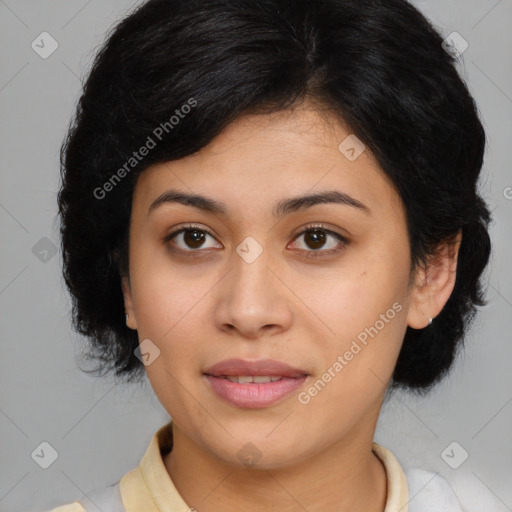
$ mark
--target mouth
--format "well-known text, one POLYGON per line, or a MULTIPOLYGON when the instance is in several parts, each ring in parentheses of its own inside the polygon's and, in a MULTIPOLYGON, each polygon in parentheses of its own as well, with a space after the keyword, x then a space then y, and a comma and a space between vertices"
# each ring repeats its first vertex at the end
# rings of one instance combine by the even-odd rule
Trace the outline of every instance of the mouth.
POLYGON ((238 359, 231 359, 220 362, 206 370, 203 374, 213 392, 224 401, 241 408, 263 408, 274 404, 280 401, 303 385, 309 374, 304 370, 292 367, 279 361, 267 360, 250 361, 238 359))

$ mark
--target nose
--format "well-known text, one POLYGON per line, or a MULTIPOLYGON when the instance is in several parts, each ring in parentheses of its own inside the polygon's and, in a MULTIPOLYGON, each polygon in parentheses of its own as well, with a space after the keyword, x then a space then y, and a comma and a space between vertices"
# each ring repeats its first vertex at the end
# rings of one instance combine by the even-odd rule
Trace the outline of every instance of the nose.
POLYGON ((293 320, 293 315, 289 298, 293 295, 280 278, 276 277, 279 273, 276 269, 268 266, 269 262, 265 251, 254 261, 249 263, 241 257, 234 251, 232 258, 232 268, 221 282, 218 291, 218 300, 215 312, 215 321, 218 329, 236 336, 253 340, 288 330, 293 320))

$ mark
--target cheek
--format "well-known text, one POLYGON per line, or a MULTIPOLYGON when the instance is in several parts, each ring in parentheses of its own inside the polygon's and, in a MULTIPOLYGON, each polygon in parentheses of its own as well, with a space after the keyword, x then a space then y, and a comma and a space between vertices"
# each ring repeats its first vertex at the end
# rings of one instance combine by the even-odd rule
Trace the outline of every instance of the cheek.
POLYGON ((164 249, 152 243, 135 247, 131 259, 131 275, 133 302, 139 335, 157 340, 165 341, 180 322, 200 299, 201 291, 198 281, 192 283, 189 276, 181 271, 181 267, 172 264, 171 259, 164 249))
POLYGON ((318 402, 327 406, 329 399, 353 402, 368 403, 365 393, 373 396, 381 392, 393 371, 406 329, 406 290, 409 276, 408 269, 408 253, 392 252, 389 244, 383 237, 383 242, 373 244, 375 250, 361 251, 346 259, 344 266, 324 280, 315 283, 314 287, 304 279, 301 283, 309 304, 329 329, 327 336, 318 336, 316 349, 321 351, 322 365, 320 369, 329 389, 318 402))
POLYGON ((199 286, 191 286, 191 282, 176 272, 160 271, 158 266, 154 265, 150 271, 142 272, 135 279, 132 287, 134 306, 137 322, 137 328, 140 342, 149 339, 158 348, 158 357, 145 368, 148 379, 157 397, 171 415, 176 414, 179 418, 183 411, 183 404, 188 404, 187 409, 192 408, 191 414, 201 415, 201 411, 195 410, 195 402, 191 401, 187 392, 194 388, 197 375, 191 370, 197 365, 198 341, 206 337, 201 331, 201 319, 205 313, 200 299, 206 291, 199 286))
MULTIPOLYGON (((365 251, 355 251, 346 257, 338 267, 322 273, 317 272, 314 279, 307 273, 293 275, 294 290, 317 319, 321 321, 328 330, 330 338, 334 340, 346 340, 355 336, 366 328, 371 326, 397 302, 403 301, 408 280, 408 260, 399 254, 392 254, 383 247, 379 250, 365 251)), ((389 315, 394 315, 395 311, 391 311, 389 315)))
POLYGON ((382 309, 385 320, 381 320, 380 315, 366 314, 367 321, 360 317, 350 325, 341 320, 335 325, 338 329, 335 341, 324 348, 324 363, 310 384, 298 398, 300 405, 295 412, 301 415, 307 424, 313 424, 328 437, 336 438, 341 430, 348 431, 369 411, 376 411, 394 369, 405 331, 403 319, 405 310, 398 301, 382 309))
POLYGON ((153 283, 149 278, 141 287, 134 306, 137 320, 137 329, 141 340, 147 338, 151 339, 159 347, 162 352, 174 352, 178 347, 182 350, 192 346, 191 340, 200 325, 199 319, 194 320, 201 311, 200 305, 201 293, 192 293, 189 287, 175 281, 171 283, 164 283, 160 280, 153 283), (180 340, 177 347, 175 340, 180 340), (190 322, 195 325, 192 330, 190 322))
POLYGON ((185 273, 169 263, 158 264, 154 257, 151 267, 145 265, 145 270, 135 273, 132 288, 134 308, 137 321, 137 328, 140 342, 148 338, 159 349, 160 356, 155 363, 145 367, 147 374, 156 392, 160 395, 159 389, 167 390, 174 389, 172 397, 180 396, 179 385, 173 381, 172 376, 176 377, 180 383, 190 388, 192 380, 198 377, 189 369, 197 367, 199 357, 204 347, 200 344, 212 336, 213 320, 207 321, 211 317, 208 303, 208 291, 215 285, 215 278, 185 273))

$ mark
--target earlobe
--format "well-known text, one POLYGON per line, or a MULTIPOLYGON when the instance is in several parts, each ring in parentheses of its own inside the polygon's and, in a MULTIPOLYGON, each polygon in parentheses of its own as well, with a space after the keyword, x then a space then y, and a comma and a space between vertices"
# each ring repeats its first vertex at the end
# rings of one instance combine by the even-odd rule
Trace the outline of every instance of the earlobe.
POLYGON ((130 281, 126 275, 121 278, 121 283, 124 302, 125 312, 126 325, 130 328, 136 330, 137 328, 137 324, 133 306, 130 281))
POLYGON ((430 325, 430 318, 435 318, 442 310, 451 295, 455 284, 459 249, 462 239, 462 230, 460 229, 457 234, 440 245, 435 255, 431 259, 426 269, 419 270, 411 296, 411 301, 407 319, 409 326, 415 329, 422 329, 430 325))

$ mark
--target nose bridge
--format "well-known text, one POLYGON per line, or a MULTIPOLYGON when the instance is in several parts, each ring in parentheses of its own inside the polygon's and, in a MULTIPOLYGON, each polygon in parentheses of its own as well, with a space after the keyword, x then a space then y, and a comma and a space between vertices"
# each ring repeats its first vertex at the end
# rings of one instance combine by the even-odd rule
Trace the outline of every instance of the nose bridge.
POLYGON ((253 236, 248 236, 236 247, 232 257, 232 262, 234 266, 231 278, 231 293, 234 293, 242 302, 246 295, 252 301, 259 301, 264 297, 268 298, 265 302, 271 301, 272 287, 271 280, 272 274, 267 267, 269 259, 269 252, 253 236))
POLYGON ((286 301, 285 292, 282 285, 267 266, 270 260, 268 251, 254 237, 246 237, 234 250, 232 256, 232 269, 227 276, 221 291, 220 302, 217 308, 216 319, 219 327, 228 325, 235 328, 246 336, 255 336, 261 327, 272 325, 283 328, 289 323, 291 315, 286 301))

